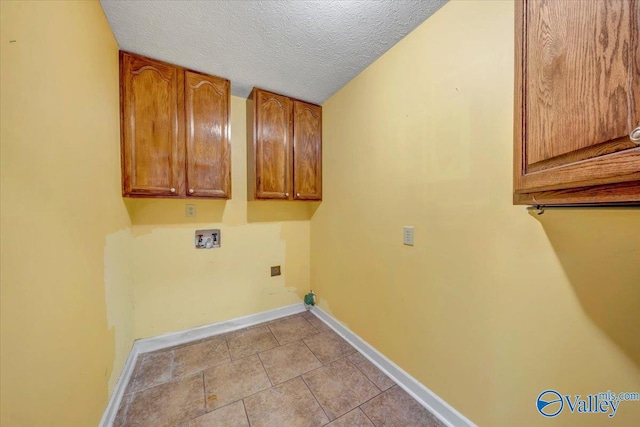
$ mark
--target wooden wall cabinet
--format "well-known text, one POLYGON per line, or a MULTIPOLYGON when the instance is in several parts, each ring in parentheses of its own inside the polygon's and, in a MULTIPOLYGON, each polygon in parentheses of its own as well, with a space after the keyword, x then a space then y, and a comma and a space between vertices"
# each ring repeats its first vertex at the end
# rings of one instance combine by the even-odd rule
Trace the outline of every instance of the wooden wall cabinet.
POLYGON ((599 204, 640 202, 640 5, 638 0, 612 1, 606 0, 576 1, 516 0, 516 47, 514 149, 514 204, 599 204))
POLYGON ((120 52, 121 140, 122 174, 123 195, 129 197, 164 197, 231 198, 230 140, 229 112, 230 98, 230 84, 228 80, 199 73, 176 66, 125 52, 120 52))
POLYGON ((320 106, 293 99, 285 96, 254 88, 247 101, 248 159, 248 199, 313 200, 322 200, 322 110, 320 106))

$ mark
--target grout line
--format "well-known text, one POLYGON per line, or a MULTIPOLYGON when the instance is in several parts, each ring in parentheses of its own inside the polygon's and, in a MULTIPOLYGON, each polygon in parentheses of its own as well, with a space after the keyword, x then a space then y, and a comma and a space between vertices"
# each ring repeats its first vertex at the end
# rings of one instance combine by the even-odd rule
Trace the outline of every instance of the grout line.
POLYGON ((326 367, 342 359, 346 358, 346 356, 342 356, 338 358, 329 362, 325 365, 321 365, 320 367, 316 368, 313 369, 300 375, 300 376, 305 375, 311 374, 311 373, 324 367, 326 367))
POLYGON ((237 358, 233 358, 230 351, 230 348, 228 347, 229 352, 230 362, 233 362, 241 360, 251 356, 259 354, 259 353, 271 350, 281 346, 273 334, 271 333, 274 339, 278 345, 275 346, 271 348, 262 350, 260 351, 256 351, 253 353, 237 358))
MULTIPOLYGON (((376 395, 364 402, 360 405, 359 406, 360 408, 363 404, 364 405, 374 399, 389 391, 394 387, 397 385, 393 384, 395 385, 393 386, 388 389, 384 391, 382 391, 376 395)), ((363 411, 364 413, 364 410, 363 411)), ((365 414, 366 416, 366 413, 365 414)))
POLYGON ((307 319, 302 316, 300 316, 308 325, 316 331, 316 334, 312 334, 315 335, 321 332, 312 324, 307 319))
POLYGON ((231 356, 230 349, 228 341, 228 335, 230 334, 224 334, 223 337, 227 349, 227 353, 229 357, 230 361, 231 360, 231 356))
MULTIPOLYGON (((232 359, 228 362, 226 363, 231 363, 240 361, 253 356, 256 356, 260 353, 256 352, 236 359, 232 359)), ((280 347, 281 346, 277 346, 272 348, 273 349, 280 347)), ((267 351, 272 349, 266 349, 268 350, 264 350, 261 352, 267 351)), ((222 363, 221 365, 217 365, 219 366, 223 365, 222 363)))
MULTIPOLYGON (((267 388, 256 391, 256 392, 238 399, 232 401, 222 406, 216 408, 211 411, 207 412, 211 412, 214 410, 216 410, 245 399, 248 398, 265 391, 273 388, 276 387, 272 385, 271 387, 267 387, 267 388)), ((243 359, 246 358, 254 356, 257 356, 257 354, 252 354, 252 355, 244 357, 243 359)), ((280 384, 278 384, 278 386, 285 383, 289 381, 289 380, 286 381, 280 384)), ((267 374, 270 384, 271 382, 267 374)), ((238 360, 242 360, 242 359, 238 359, 238 360)), ((227 363, 231 363, 233 362, 229 362, 227 363)), ((219 365, 217 366, 221 366, 223 365, 219 365)), ((205 386, 206 388, 206 384, 205 382, 205 386)), ((260 360, 259 356, 258 359, 260 360)), ((264 365, 263 368, 264 370, 264 365)), ((266 369, 265 372, 266 374, 266 369)))
POLYGON ((329 421, 329 423, 333 421, 328 415, 325 410, 323 406, 322 406, 317 398, 309 386, 306 382, 302 375, 300 375, 300 377, 308 390, 311 394, 325 415, 329 421))
MULTIPOLYGON (((391 388, 393 386, 385 388, 384 390, 375 383, 372 378, 371 378, 361 369, 359 365, 364 364, 367 362, 372 363, 365 359, 365 361, 358 363, 356 363, 348 359, 347 355, 347 359, 370 381, 382 392, 383 392, 391 388)), ((388 378, 385 374, 372 364, 371 364, 373 368, 379 371, 387 378, 388 378)), ((395 386, 395 382, 389 378, 392 382, 395 386)))
POLYGON ((283 345, 277 338, 269 326, 267 324, 267 328, 270 333, 275 340, 279 347, 283 345))
POLYGON ((281 383, 274 386, 263 389, 251 394, 244 397, 229 403, 234 403, 240 400, 243 400, 254 396, 260 393, 271 390, 277 387, 283 386, 285 384, 294 380, 301 376, 299 376, 287 380, 281 383))
POLYGON ((243 400, 245 398, 241 398, 228 403, 225 403, 227 404, 215 408, 210 411, 208 411, 200 416, 205 415, 218 410, 221 409, 225 408, 239 402, 243 400))
POLYGON ((375 425, 375 424, 368 415, 362 407, 361 407, 362 405, 361 404, 358 408, 365 416, 371 423, 374 427, 375 425))
MULTIPOLYGON (((234 400, 223 405, 215 408, 210 411, 207 410, 207 413, 211 412, 215 410, 220 409, 233 403, 235 403, 246 398, 267 390, 272 389, 273 385, 266 370, 263 365, 261 360, 257 353, 252 354, 236 360, 232 360, 228 362, 208 368, 207 369, 211 369, 223 366, 227 364, 231 364, 238 361, 251 357, 256 356, 260 362, 271 385, 272 386, 258 391, 247 396, 234 400)), ((206 381, 205 384, 205 402, 206 400, 206 381)), ((202 372, 203 376, 204 381, 204 369, 202 372)))
POLYGON ((245 399, 241 399, 241 400, 243 407, 245 415, 245 416, 247 420, 248 425, 251 426, 251 423, 249 419, 248 414, 244 400, 245 399))
POLYGON ((273 331, 269 325, 267 324, 265 325, 276 341, 279 345, 280 346, 284 345, 280 342, 273 332, 273 331))
POLYGON ((349 360, 348 356, 345 356, 347 363, 348 363, 355 367, 357 371, 361 373, 376 389, 380 391, 376 396, 383 392, 365 373, 360 370, 356 364, 350 360, 349 360))
POLYGON ((204 371, 202 371, 201 374, 202 378, 203 392, 204 413, 203 415, 208 413, 207 410, 207 404, 206 397, 205 384, 204 371))
POLYGON ((301 339, 300 341, 310 352, 316 360, 320 363, 321 367, 325 365, 319 360, 319 359, 315 353, 311 350, 304 340, 305 339, 301 339))
POLYGON ((256 353, 256 354, 267 377, 272 387, 274 386, 274 383, 270 377, 270 376, 264 365, 264 363, 260 356, 260 353, 256 353))

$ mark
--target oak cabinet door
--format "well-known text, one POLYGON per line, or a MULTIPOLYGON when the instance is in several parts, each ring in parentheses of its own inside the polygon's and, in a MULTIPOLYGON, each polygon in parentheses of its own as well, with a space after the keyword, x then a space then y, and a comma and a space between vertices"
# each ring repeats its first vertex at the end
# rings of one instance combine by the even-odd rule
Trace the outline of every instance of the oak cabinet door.
POLYGON ((292 102, 290 98, 264 91, 258 90, 255 93, 255 126, 254 133, 255 155, 255 197, 265 199, 290 199, 291 184, 292 118, 292 102))
POLYGON ((184 194, 184 153, 182 104, 183 92, 183 73, 177 68, 167 64, 121 52, 121 94, 123 195, 152 196, 172 196, 184 194))
POLYGON ((640 201, 640 187, 632 182, 640 180, 640 146, 629 137, 633 130, 640 125, 640 3, 636 0, 552 1, 547 0, 518 0, 516 10, 516 96, 514 170, 514 202, 523 204, 541 202, 568 202, 572 200, 587 202, 640 201), (579 188, 591 193, 591 197, 581 199, 579 188), (613 196, 618 190, 627 194, 613 196))
POLYGON ((186 149, 186 182, 187 196, 221 198, 231 198, 230 133, 229 119, 230 89, 230 84, 228 80, 189 71, 185 71, 186 149))
POLYGON ((293 104, 293 168, 294 198, 298 200, 322 200, 322 155, 321 151, 322 131, 322 112, 321 107, 295 100, 293 104))

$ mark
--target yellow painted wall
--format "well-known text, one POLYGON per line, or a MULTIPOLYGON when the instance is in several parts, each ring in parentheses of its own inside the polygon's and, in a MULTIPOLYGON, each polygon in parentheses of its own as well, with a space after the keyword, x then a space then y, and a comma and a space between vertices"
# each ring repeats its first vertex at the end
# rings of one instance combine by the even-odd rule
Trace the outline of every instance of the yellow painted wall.
POLYGON ((143 200, 126 200, 133 224, 134 325, 135 338, 155 336, 165 333, 230 319, 301 302, 302 296, 309 290, 310 236, 309 219, 317 207, 316 203, 247 201, 245 99, 232 96, 231 107, 232 150, 232 199, 227 201, 143 200), (222 234, 222 248, 198 251, 194 247, 195 229, 219 228, 222 234), (185 218, 186 203, 196 204, 197 218, 185 218), (270 277, 271 265, 282 265, 282 276, 270 277))
POLYGON ((524 207, 512 206, 512 148, 514 13, 512 1, 452 1, 444 7, 323 104, 324 199, 311 221, 311 283, 321 306, 477 424, 484 426, 632 426, 640 420, 640 403, 622 403, 614 420, 601 415, 561 414, 557 419, 545 419, 534 409, 538 393, 551 387, 567 394, 586 394, 604 391, 640 391, 640 210, 581 210, 548 211, 538 218, 527 213, 524 207), (415 225, 415 247, 402 246, 402 225, 415 225))
POLYGON ((108 394, 120 372, 132 342, 132 313, 131 274, 126 254, 131 248, 130 220, 120 194, 119 169, 118 47, 98 2, 61 2, 1 1, 0 5, 1 143, 1 409, 0 423, 3 427, 26 426, 96 426, 107 403, 108 394))
POLYGON ((310 218, 318 205, 314 203, 246 202, 246 167, 245 99, 232 97, 232 141, 233 199, 229 201, 196 201, 197 217, 185 219, 185 200, 123 200, 120 193, 118 67, 118 47, 98 2, 2 2, 2 83, 2 418, 2 426, 65 425, 96 425, 122 369, 134 338, 149 337, 298 303, 309 288, 310 218), (221 250, 194 250, 193 237, 196 228, 221 228, 223 243, 221 250), (269 266, 282 265, 283 276, 271 278, 269 266))

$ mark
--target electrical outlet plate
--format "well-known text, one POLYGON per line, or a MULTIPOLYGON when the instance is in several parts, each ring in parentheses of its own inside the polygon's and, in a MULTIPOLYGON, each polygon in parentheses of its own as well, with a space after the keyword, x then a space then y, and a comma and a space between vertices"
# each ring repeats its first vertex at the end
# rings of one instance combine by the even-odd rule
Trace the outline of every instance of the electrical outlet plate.
POLYGON ((414 244, 414 227, 412 226, 404 226, 403 229, 403 241, 404 245, 413 246, 414 244))
POLYGON ((278 266, 271 266, 271 276, 277 276, 281 275, 281 268, 278 264, 278 266))
POLYGON ((220 248, 221 244, 221 234, 219 229, 209 229, 205 230, 195 230, 195 245, 196 249, 203 249, 220 248))
POLYGON ((192 218, 196 216, 196 205, 194 204, 186 204, 185 215, 188 218, 192 218))

